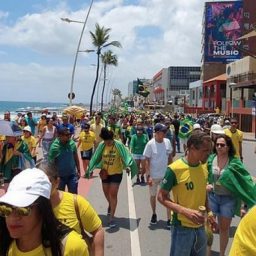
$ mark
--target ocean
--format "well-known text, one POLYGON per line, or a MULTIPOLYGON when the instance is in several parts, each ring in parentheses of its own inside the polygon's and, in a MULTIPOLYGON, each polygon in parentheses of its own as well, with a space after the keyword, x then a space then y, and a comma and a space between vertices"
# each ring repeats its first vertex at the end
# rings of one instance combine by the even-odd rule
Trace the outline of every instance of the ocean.
POLYGON ((9 111, 11 112, 11 116, 13 117, 17 115, 17 112, 20 112, 25 113, 29 111, 36 111, 40 112, 41 109, 46 109, 54 111, 60 111, 66 107, 67 105, 67 103, 62 103, 42 102, 28 102, 10 101, 0 101, 0 118, 4 118, 3 117, 4 112, 9 111))

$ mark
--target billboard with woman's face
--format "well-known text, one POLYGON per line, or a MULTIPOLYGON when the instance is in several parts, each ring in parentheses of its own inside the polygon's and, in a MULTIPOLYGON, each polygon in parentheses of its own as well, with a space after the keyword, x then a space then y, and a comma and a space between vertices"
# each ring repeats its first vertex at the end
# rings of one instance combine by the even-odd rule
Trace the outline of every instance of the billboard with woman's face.
POLYGON ((207 2, 205 5, 205 30, 204 61, 207 62, 216 62, 227 63, 241 58, 241 51, 238 49, 242 47, 242 42, 236 40, 242 36, 243 16, 243 5, 242 1, 233 1, 231 2, 207 2))

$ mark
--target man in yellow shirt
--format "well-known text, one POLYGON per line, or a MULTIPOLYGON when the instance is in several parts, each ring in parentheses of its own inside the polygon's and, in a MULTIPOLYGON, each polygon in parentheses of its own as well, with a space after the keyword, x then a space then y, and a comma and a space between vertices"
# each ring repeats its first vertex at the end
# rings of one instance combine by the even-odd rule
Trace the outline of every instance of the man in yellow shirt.
POLYGON ((235 148, 236 152, 235 156, 236 156, 241 159, 241 162, 243 159, 242 150, 243 132, 238 129, 237 130, 238 123, 237 119, 233 118, 232 118, 230 122, 231 123, 231 127, 227 129, 224 130, 225 134, 230 137, 235 148))
MULTIPOLYGON (((205 256, 206 252, 207 240, 204 225, 205 221, 205 217, 199 210, 199 206, 204 206, 208 210, 206 194, 206 188, 208 173, 205 164, 212 149, 212 144, 210 136, 203 132, 199 131, 192 134, 188 139, 187 146, 188 150, 186 155, 169 165, 167 169, 158 194, 158 200, 167 208, 173 211, 171 245, 171 251, 170 255, 175 256, 188 256, 190 255, 205 256), (172 200, 168 197, 171 190, 173 194, 173 198, 172 200)), ((209 221, 214 224, 214 219, 210 218, 209 221)))

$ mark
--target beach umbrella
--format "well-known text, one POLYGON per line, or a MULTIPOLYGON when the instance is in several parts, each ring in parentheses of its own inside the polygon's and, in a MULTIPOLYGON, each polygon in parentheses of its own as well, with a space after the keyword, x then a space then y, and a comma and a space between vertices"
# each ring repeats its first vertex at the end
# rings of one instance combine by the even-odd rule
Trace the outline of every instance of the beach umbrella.
POLYGON ((68 114, 76 117, 77 118, 81 118, 82 114, 83 115, 88 111, 84 108, 79 106, 72 105, 74 106, 70 106, 64 109, 63 112, 64 114, 68 114))
POLYGON ((1 135, 10 136, 21 136, 22 134, 22 130, 18 125, 16 122, 11 122, 3 120, 0 120, 0 133, 1 135))

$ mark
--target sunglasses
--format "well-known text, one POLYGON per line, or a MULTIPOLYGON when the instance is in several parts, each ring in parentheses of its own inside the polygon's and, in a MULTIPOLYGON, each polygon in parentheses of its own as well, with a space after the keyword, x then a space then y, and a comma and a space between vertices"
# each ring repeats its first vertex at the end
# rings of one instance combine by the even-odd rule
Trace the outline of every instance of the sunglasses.
POLYGON ((231 124, 237 124, 237 122, 231 122, 231 124))
POLYGON ((3 217, 7 217, 14 213, 19 216, 21 217, 25 216, 29 216, 31 212, 31 210, 35 204, 34 204, 27 207, 17 207, 6 205, 0 205, 0 216, 3 217))
POLYGON ((216 143, 216 147, 221 147, 222 148, 226 146, 226 144, 222 143, 216 143))

